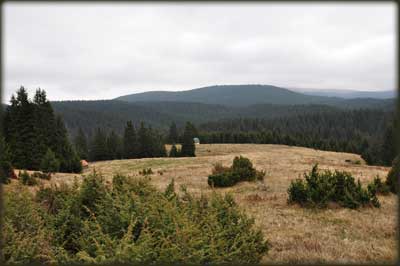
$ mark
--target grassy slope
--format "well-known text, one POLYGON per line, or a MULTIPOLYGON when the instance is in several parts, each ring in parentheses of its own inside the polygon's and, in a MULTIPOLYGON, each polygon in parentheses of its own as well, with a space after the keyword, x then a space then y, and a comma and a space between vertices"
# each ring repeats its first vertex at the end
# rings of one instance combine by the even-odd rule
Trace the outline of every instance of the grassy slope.
MULTIPOLYGON (((286 262, 316 262, 320 261, 331 262, 392 262, 396 255, 396 220, 397 206, 395 196, 378 197, 383 205, 380 209, 365 208, 360 210, 332 209, 315 211, 303 209, 295 205, 290 206, 286 204, 287 195, 286 191, 290 181, 309 171, 314 163, 319 163, 321 169, 335 169, 349 171, 364 184, 370 181, 377 175, 384 179, 389 168, 353 164, 345 162, 346 159, 363 161, 358 155, 345 153, 326 152, 305 148, 282 146, 284 145, 222 144, 207 145, 203 144, 198 146, 196 158, 164 158, 109 161, 93 163, 84 172, 88 173, 95 169, 110 179, 115 172, 138 176, 138 171, 146 167, 151 167, 154 173, 151 178, 153 184, 163 190, 173 177, 178 187, 183 184, 187 186, 188 190, 198 195, 212 192, 207 183, 207 176, 210 172, 214 163, 221 162, 225 165, 230 165, 234 156, 240 154, 248 157, 253 161, 256 168, 267 170, 267 175, 263 183, 241 183, 231 188, 217 189, 218 193, 232 192, 237 201, 246 212, 254 217, 258 226, 260 226, 272 245, 270 252, 262 261, 267 263, 286 262), (159 170, 165 172, 161 176, 159 170)), ((74 174, 57 174, 50 182, 73 181, 74 174)))

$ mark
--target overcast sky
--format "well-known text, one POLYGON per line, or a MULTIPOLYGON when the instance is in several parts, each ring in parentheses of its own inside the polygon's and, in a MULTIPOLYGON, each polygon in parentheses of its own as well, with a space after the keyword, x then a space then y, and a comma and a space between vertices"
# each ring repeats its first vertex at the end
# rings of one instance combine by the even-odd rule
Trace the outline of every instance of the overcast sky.
POLYGON ((274 3, 166 3, 81 4, 77 3, 39 4, 13 3, 3 3, 3 52, 4 56, 3 102, 8 102, 11 94, 23 85, 32 92, 38 87, 45 89, 50 100, 81 99, 107 99, 126 94, 151 90, 185 90, 209 85, 234 84, 268 84, 287 87, 371 90, 386 90, 395 88, 396 68, 396 7, 394 3, 332 3, 328 4, 274 3))

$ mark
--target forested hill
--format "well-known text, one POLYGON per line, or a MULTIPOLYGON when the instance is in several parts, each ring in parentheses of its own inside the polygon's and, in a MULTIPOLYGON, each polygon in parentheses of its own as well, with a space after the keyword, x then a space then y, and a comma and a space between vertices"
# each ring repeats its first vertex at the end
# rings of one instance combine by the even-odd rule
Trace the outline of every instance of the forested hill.
POLYGON ((209 104, 215 104, 229 106, 247 106, 257 104, 299 105, 310 104, 324 104, 333 106, 357 108, 381 105, 387 103, 387 101, 378 99, 368 98, 356 98, 351 100, 342 98, 311 95, 307 95, 302 93, 293 91, 285 88, 268 85, 223 85, 219 86, 212 86, 183 91, 150 91, 122 96, 115 99, 130 102, 193 102, 209 104))
MULTIPOLYGON (((174 121, 178 126, 182 126, 187 121, 191 121, 196 124, 222 119, 237 118, 256 118, 269 119, 304 114, 308 114, 342 110, 341 108, 324 105, 286 105, 260 104, 240 107, 184 102, 138 102, 132 103, 114 100, 107 100, 103 101, 73 101, 51 102, 56 113, 62 116, 68 130, 73 136, 77 131, 80 126, 88 136, 98 127, 108 130, 114 129, 117 133, 122 133, 123 127, 127 120, 131 120, 137 124, 142 120, 156 128, 167 129, 170 124, 174 121)), ((394 102, 381 101, 380 105, 369 104, 369 109, 386 110, 394 110, 394 102)), ((359 109, 357 104, 354 104, 354 109, 359 109)), ((363 99, 367 102, 370 99, 363 99)))

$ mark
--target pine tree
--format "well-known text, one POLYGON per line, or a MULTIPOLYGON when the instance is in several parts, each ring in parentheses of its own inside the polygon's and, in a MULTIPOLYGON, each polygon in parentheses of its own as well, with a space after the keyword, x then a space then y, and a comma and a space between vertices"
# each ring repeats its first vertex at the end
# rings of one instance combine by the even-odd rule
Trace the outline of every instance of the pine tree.
POLYGON ((193 138, 195 137, 196 131, 193 125, 189 122, 187 122, 185 128, 183 136, 183 141, 181 151, 181 156, 186 157, 194 157, 195 155, 195 144, 193 138))
POLYGON ((88 158, 88 148, 87 139, 82 129, 83 128, 79 128, 78 133, 74 140, 75 149, 79 157, 83 160, 87 160, 88 158))
POLYGON ((120 144, 119 137, 115 132, 113 129, 107 138, 106 144, 107 146, 107 156, 109 160, 113 160, 118 158, 119 142, 120 144))
POLYGON ((31 169, 35 169, 34 154, 36 143, 34 120, 34 104, 28 99, 28 95, 24 87, 21 87, 17 92, 17 98, 13 95, 11 99, 11 105, 7 107, 4 121, 5 135, 6 141, 9 145, 10 149, 12 152, 12 163, 16 168, 31 169))
POLYGON ((125 127, 123 139, 123 158, 128 159, 138 158, 138 140, 136 134, 135 129, 131 121, 128 121, 125 127))
POLYGON ((167 155, 167 153, 164 141, 162 135, 158 132, 150 128, 149 131, 152 141, 152 148, 153 146, 151 157, 166 157, 167 155))
POLYGON ((56 120, 56 125, 54 131, 54 140, 52 144, 49 148, 55 153, 57 158, 60 162, 60 172, 72 172, 77 173, 81 172, 82 168, 79 157, 77 153, 74 148, 69 141, 67 134, 67 132, 61 117, 57 115, 56 120))
POLYGON ((170 125, 168 139, 168 143, 172 144, 173 143, 177 143, 178 141, 179 135, 178 137, 178 132, 176 124, 174 122, 170 125))
POLYGON ((148 158, 152 157, 152 148, 153 150, 152 144, 153 146, 152 140, 150 134, 150 130, 146 127, 144 122, 141 122, 140 127, 138 131, 138 148, 139 146, 138 153, 138 157, 141 158, 148 158))
POLYGON ((60 163, 56 157, 56 156, 52 150, 50 149, 49 148, 42 159, 40 166, 40 170, 44 172, 45 173, 54 173, 59 171, 60 163))
POLYGON ((107 151, 107 141, 105 133, 99 128, 98 128, 96 132, 92 141, 89 153, 89 157, 91 161, 96 161, 107 160, 108 156, 107 151))

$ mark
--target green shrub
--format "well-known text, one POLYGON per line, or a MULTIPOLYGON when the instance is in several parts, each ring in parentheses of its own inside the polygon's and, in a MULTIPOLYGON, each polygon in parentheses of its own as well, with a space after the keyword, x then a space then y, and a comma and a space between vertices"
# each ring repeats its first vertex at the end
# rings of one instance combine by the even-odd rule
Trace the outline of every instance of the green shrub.
POLYGON ((32 176, 25 170, 21 172, 19 172, 19 178, 20 182, 24 185, 33 186, 37 184, 38 183, 35 177, 32 176))
POLYGON ((262 181, 265 175, 265 171, 257 171, 253 166, 249 159, 241 156, 234 158, 232 167, 225 167, 220 163, 216 163, 213 168, 212 173, 208 178, 208 185, 216 187, 227 187, 232 186, 239 182, 244 181, 253 181, 258 180, 262 181))
POLYGON ((377 195, 378 194, 386 195, 390 193, 390 187, 379 178, 379 176, 376 176, 373 181, 369 184, 368 185, 368 190, 375 191, 377 195))
POLYGON ((4 260, 8 264, 22 264, 35 263, 38 265, 46 264, 55 262, 55 247, 51 246, 53 229, 46 227, 46 222, 48 218, 46 214, 41 208, 41 206, 34 201, 31 194, 26 187, 19 185, 16 190, 10 191, 5 191, 3 200, 4 206, 4 221, 2 229, 2 236, 4 245, 2 251, 4 260))
POLYGON ((181 193, 175 193, 173 180, 164 192, 157 191, 146 179, 129 178, 121 175, 114 176, 112 186, 107 186, 100 175, 94 173, 84 178, 82 185, 41 187, 34 200, 25 194, 15 195, 10 190, 6 203, 5 226, 7 247, 5 251, 6 263, 14 262, 21 263, 37 261, 70 264, 82 263, 95 264, 102 263, 153 264, 217 264, 230 263, 253 264, 259 262, 268 250, 269 246, 261 231, 254 227, 254 220, 247 217, 238 207, 230 195, 223 196, 214 193, 208 197, 194 197, 183 188, 181 193), (20 195, 27 197, 22 201, 20 195))
POLYGON ((304 179, 297 179, 292 181, 288 189, 288 203, 298 203, 303 206, 325 208, 329 202, 337 202, 340 206, 354 209, 362 206, 369 205, 376 207, 380 206, 379 202, 376 196, 377 191, 375 185, 368 186, 367 189, 363 189, 359 180, 356 182, 350 173, 338 171, 333 172, 329 171, 319 172, 316 164, 310 172, 304 174, 304 179))
POLYGON ((398 155, 393 162, 392 167, 388 174, 386 181, 386 183, 389 187, 391 192, 397 194, 399 191, 400 170, 400 155, 398 155))
POLYGON ((256 171, 253 167, 251 161, 247 158, 241 156, 239 157, 235 157, 233 161, 232 167, 232 171, 240 175, 240 179, 244 181, 254 181, 256 177, 256 171))
POLYGON ((223 172, 221 173, 213 174, 208 177, 208 182, 209 186, 218 187, 229 187, 234 185, 240 181, 240 175, 237 173, 231 170, 229 171, 223 172))

